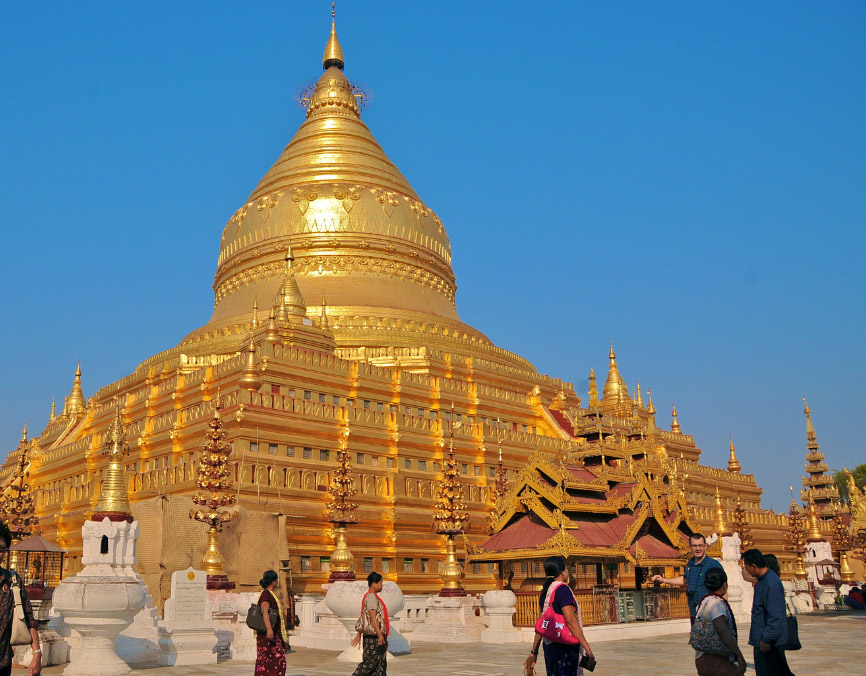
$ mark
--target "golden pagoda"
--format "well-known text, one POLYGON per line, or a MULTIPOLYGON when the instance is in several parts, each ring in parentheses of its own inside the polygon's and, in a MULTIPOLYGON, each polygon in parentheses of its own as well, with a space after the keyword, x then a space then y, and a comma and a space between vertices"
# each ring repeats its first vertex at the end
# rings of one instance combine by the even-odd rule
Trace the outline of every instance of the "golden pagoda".
MULTIPOLYGON (((212 423, 213 402, 220 392, 219 417, 232 451, 220 479, 233 487, 240 521, 263 513, 282 519, 283 567, 292 570, 295 592, 318 591, 332 569, 333 544, 322 520, 335 474, 351 464, 359 519, 351 528, 355 571, 378 570, 409 594, 439 590, 438 564, 454 558, 454 536, 462 532, 468 547, 480 547, 490 537, 483 526, 465 531, 466 523, 490 524, 500 533, 532 511, 572 553, 636 579, 635 564, 675 568, 687 553, 685 537, 696 529, 709 534, 719 514, 729 522, 736 497, 740 495, 757 546, 780 552, 787 516, 760 508, 761 490, 737 462, 724 469, 701 464, 702 449, 679 426, 675 407, 670 430, 658 424, 650 387, 631 396, 611 343, 601 399, 592 368, 585 407, 571 383, 538 372, 529 361, 500 347, 459 318, 449 238, 443 223, 394 165, 362 119, 366 94, 343 73, 347 64, 333 16, 319 78, 300 94, 306 119, 223 229, 213 282, 214 302, 211 318, 171 348, 144 359, 132 373, 85 396, 80 363, 64 407, 31 442, 30 482, 39 496, 35 509, 42 532, 69 551, 71 574, 80 564, 82 523, 97 505, 103 476, 125 477, 132 512, 158 500, 160 508, 135 514, 143 528, 159 526, 172 547, 197 566, 205 534, 190 529, 188 516, 202 462, 200 443, 212 423), (569 524, 580 518, 610 521, 619 515, 628 528, 608 547, 582 545, 569 524), (445 478, 462 492, 450 528, 430 527, 445 478), (122 410, 129 455, 108 457, 96 452, 115 420, 119 401, 122 410), (532 477, 553 467, 565 481, 561 488, 532 477), (451 434, 446 452, 443 428, 448 422, 451 434), (351 427, 351 452, 343 435, 351 427)), ((244 529, 231 527, 219 536, 228 574, 242 592, 256 589, 260 562, 231 542, 244 529)), ((461 578, 449 579, 472 594, 492 588, 502 576, 502 560, 474 549, 461 578)), ((160 567, 150 539, 140 539, 142 573, 156 599, 173 569, 160 567)), ((13 457, 0 470, 0 486, 9 486, 16 468, 13 457)))

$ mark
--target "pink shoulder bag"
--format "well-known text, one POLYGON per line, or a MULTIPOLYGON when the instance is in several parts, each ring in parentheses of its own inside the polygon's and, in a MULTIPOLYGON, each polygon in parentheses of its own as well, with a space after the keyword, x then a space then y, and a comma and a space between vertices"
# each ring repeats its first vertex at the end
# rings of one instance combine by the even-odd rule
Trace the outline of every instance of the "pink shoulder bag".
POLYGON ((535 632, 539 634, 544 638, 553 642, 570 645, 578 645, 581 641, 573 636, 566 623, 563 615, 554 611, 552 603, 556 589, 564 582, 553 582, 550 586, 545 599, 543 612, 535 624, 535 632))

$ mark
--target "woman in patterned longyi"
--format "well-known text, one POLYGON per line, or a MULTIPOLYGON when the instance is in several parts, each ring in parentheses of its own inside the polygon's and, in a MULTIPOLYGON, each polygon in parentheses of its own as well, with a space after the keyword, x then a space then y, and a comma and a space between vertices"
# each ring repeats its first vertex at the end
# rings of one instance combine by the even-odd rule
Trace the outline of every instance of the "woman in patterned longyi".
POLYGON ((286 668, 286 660, 285 653, 288 640, 283 620, 284 616, 278 599, 274 593, 278 583, 278 574, 272 570, 266 570, 260 583, 263 589, 259 599, 259 603, 264 621, 267 628, 266 632, 257 634, 257 657, 254 672, 256 676, 285 676, 286 668), (275 606, 279 612, 275 627, 271 625, 268 610, 275 606))

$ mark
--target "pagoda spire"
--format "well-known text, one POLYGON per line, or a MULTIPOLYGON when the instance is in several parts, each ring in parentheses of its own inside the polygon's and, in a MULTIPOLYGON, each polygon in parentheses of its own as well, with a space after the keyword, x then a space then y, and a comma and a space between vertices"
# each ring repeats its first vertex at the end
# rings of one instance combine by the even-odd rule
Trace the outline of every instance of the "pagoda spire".
POLYGON ((811 410, 804 396, 804 414, 806 418, 806 426, 807 446, 805 470, 806 474, 802 482, 804 487, 801 491, 801 501, 814 500, 819 518, 825 512, 829 513, 829 509, 833 501, 839 499, 838 490, 826 464, 824 454, 821 452, 814 426, 811 417, 811 410))
POLYGON ((740 473, 741 469, 741 466, 736 456, 734 443, 731 435, 730 439, 729 452, 728 471, 735 473, 740 473))
POLYGON ((335 2, 332 2, 332 26, 330 35, 323 56, 323 71, 331 67, 335 67, 342 71, 344 68, 344 61, 342 49, 337 37, 335 22, 335 2))
POLYGON ((713 527, 716 534, 720 536, 726 535, 730 535, 724 516, 724 510, 722 504, 718 486, 716 486, 715 496, 714 500, 715 510, 714 523, 713 527))
POLYGON ((325 297, 323 296, 322 300, 320 322, 320 330, 330 332, 330 329, 327 314, 327 303, 325 297))
POLYGON ((593 369, 591 367, 589 378, 589 406, 591 407, 599 405, 598 393, 596 381, 596 376, 593 369))
POLYGON ((52 398, 51 411, 50 415, 49 422, 53 422, 56 417, 56 403, 54 398, 52 398))
POLYGON ((64 412, 73 417, 85 411, 86 407, 86 401, 84 397, 81 382, 82 373, 79 359, 77 366, 72 387, 64 412))
POLYGON ((638 381, 636 385, 636 394, 635 398, 637 406, 642 409, 644 408, 644 404, 641 391, 641 387, 639 381, 638 381))
POLYGON ((253 311, 251 325, 251 331, 253 332, 257 331, 259 327, 258 312, 258 307, 257 298, 254 298, 253 311))
POLYGON ((648 398, 647 411, 649 414, 654 416, 657 412, 654 406, 652 398, 651 388, 647 389, 648 398))
POLYGON ((680 425, 678 421, 678 415, 675 403, 674 402, 672 409, 672 416, 671 431, 677 433, 681 433, 681 429, 680 425))
POLYGON ((252 392, 258 391, 262 384, 262 380, 256 362, 256 349, 252 330, 249 335, 249 340, 245 350, 246 354, 245 364, 239 382, 240 386, 252 392))
POLYGON ((133 519, 129 499, 123 457, 125 453, 124 444, 125 434, 121 409, 118 405, 115 416, 107 432, 104 448, 109 457, 109 461, 103 476, 102 484, 98 500, 91 520, 100 521, 104 518, 114 521, 126 521, 130 523, 133 519))
POLYGON ((288 316, 306 318, 307 306, 296 281, 293 264, 294 258, 291 246, 288 245, 285 260, 285 268, 284 279, 282 289, 282 300, 280 310, 282 312, 284 304, 288 316))
POLYGON ((619 405, 627 405, 630 409, 632 401, 629 395, 626 383, 619 372, 613 345, 611 340, 609 354, 609 369, 607 378, 603 387, 603 396, 602 400, 604 404, 616 406, 619 405))
POLYGON ((269 314, 265 340, 273 345, 275 345, 280 342, 279 332, 277 326, 276 315, 275 311, 272 307, 269 314))

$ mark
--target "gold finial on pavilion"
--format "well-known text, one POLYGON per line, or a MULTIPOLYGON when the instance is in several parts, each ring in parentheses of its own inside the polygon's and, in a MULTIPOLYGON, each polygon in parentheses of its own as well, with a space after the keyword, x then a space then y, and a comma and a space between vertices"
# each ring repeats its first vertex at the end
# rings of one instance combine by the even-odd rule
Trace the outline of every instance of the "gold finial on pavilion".
POLYGON ((262 381, 259 370, 256 364, 256 349, 252 333, 249 333, 249 341, 246 350, 246 361, 239 382, 240 386, 252 392, 256 392, 262 386, 262 381))
POLYGON ((734 443, 731 434, 730 438, 729 453, 728 470, 729 472, 738 473, 741 471, 741 466, 736 456, 734 443))
POLYGON ((84 397, 81 382, 81 368, 79 359, 76 370, 72 389, 68 398, 64 413, 74 417, 76 415, 84 412, 86 408, 86 401, 84 397))
POLYGON ((257 331, 259 327, 258 313, 258 309, 257 296, 254 300, 253 309, 253 313, 251 323, 251 332, 257 331))
POLYGON ((53 422, 56 417, 56 403, 54 398, 52 398, 52 401, 50 417, 49 422, 53 422))
POLYGON ((636 385, 636 394, 635 398, 636 400, 636 404, 639 408, 644 409, 644 405, 642 397, 641 387, 639 381, 638 381, 636 385))
POLYGON ((591 407, 599 405, 598 393, 596 381, 596 377, 594 373, 594 369, 591 368, 589 379, 589 406, 591 407))
POLYGON ((114 521, 132 521, 131 509, 129 499, 123 457, 125 453, 124 441, 125 437, 121 408, 118 406, 116 413, 107 431, 104 448, 109 457, 109 461, 103 476, 102 485, 97 503, 91 520, 100 521, 104 518, 114 521))
POLYGON ((323 71, 331 67, 335 67, 342 71, 344 68, 344 62, 343 53, 337 37, 335 25, 335 2, 332 2, 332 26, 330 35, 324 52, 323 61, 323 71))
POLYGON ((654 406, 652 397, 651 388, 647 388, 648 400, 647 411, 649 414, 654 416, 657 412, 654 406))
POLYGON ((609 370, 607 378, 603 388, 603 394, 602 401, 606 404, 612 404, 631 405, 631 398, 628 392, 628 388, 618 369, 615 352, 611 340, 609 354, 609 370))
POLYGON ((817 509, 814 499, 812 487, 810 487, 808 491, 807 516, 808 520, 808 530, 807 537, 808 541, 812 542, 825 540, 820 531, 817 509))
POLYGON ((714 500, 715 505, 714 530, 715 533, 720 536, 726 535, 730 535, 730 532, 725 521, 724 514, 719 489, 716 485, 715 499, 714 500))
POLYGON ((25 422, 23 426, 22 435, 20 442, 20 445, 26 445, 28 440, 27 437, 28 431, 27 427, 27 423, 25 422))
POLYGON ((681 429, 680 425, 678 421, 678 415, 675 403, 674 402, 672 409, 672 418, 671 431, 677 433, 681 433, 681 429))

